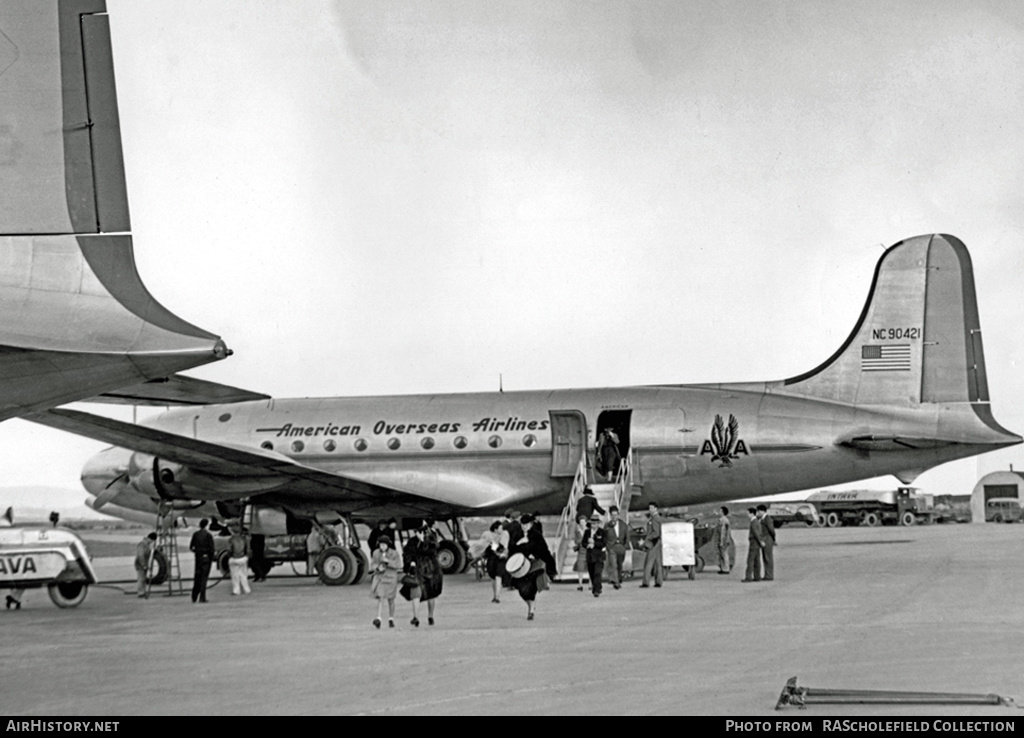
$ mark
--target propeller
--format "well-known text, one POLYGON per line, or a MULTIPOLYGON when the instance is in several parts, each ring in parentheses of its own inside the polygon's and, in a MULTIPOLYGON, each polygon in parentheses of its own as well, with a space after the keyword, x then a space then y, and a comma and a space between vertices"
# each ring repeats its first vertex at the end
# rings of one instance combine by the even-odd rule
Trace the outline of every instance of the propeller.
POLYGON ((102 507, 116 498, 120 492, 120 487, 114 487, 117 482, 122 481, 127 483, 128 479, 127 473, 122 473, 111 480, 100 494, 96 496, 93 505, 93 509, 98 511, 102 507))

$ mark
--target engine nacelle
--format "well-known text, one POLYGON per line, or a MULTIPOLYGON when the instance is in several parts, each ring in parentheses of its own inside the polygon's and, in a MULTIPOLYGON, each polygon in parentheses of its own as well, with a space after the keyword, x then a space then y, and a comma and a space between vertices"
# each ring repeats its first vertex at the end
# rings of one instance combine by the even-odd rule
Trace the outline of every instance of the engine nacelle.
POLYGON ((228 476, 208 473, 177 463, 167 461, 146 453, 136 452, 131 457, 127 474, 131 486, 140 492, 154 499, 167 500, 200 500, 207 501, 230 500, 282 489, 290 482, 290 478, 277 475, 228 476))
POLYGON ((168 491, 157 485, 154 470, 158 463, 157 458, 152 455, 136 452, 131 455, 128 466, 127 475, 129 485, 135 490, 152 499, 174 499, 168 496, 168 491))

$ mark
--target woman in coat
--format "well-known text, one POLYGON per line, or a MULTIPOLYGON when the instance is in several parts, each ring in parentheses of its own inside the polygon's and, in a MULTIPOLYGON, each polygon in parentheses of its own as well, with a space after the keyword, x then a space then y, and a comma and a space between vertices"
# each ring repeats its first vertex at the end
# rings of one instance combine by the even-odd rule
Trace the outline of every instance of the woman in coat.
POLYGON ((398 579, 402 566, 402 559, 394 548, 391 539, 386 535, 382 535, 377 538, 378 549, 373 551, 370 562, 371 578, 371 596, 378 600, 377 616, 373 621, 374 627, 380 629, 384 599, 388 602, 389 615, 388 622, 390 628, 395 627, 394 619, 395 611, 395 599, 398 589, 398 579))
POLYGON ((495 521, 481 536, 481 543, 485 546, 482 555, 487 575, 492 580, 492 603, 500 603, 499 590, 501 583, 502 570, 506 561, 506 553, 507 549, 505 542, 507 535, 502 529, 502 521, 495 521))
POLYGON ((547 589, 548 577, 554 577, 557 572, 557 566, 544 538, 535 528, 533 515, 525 514, 520 521, 525 532, 519 541, 510 541, 509 552, 510 559, 514 554, 521 553, 531 561, 530 571, 522 577, 512 579, 513 584, 528 607, 528 620, 533 620, 535 616, 535 604, 537 593, 547 589))
POLYGON ((420 527, 416 530, 406 545, 403 552, 406 573, 415 576, 417 583, 416 588, 403 586, 403 595, 412 602, 413 616, 411 623, 414 627, 419 627, 415 589, 419 589, 419 601, 426 601, 428 608, 428 625, 434 625, 435 599, 441 594, 443 586, 443 573, 437 557, 438 545, 436 534, 426 522, 420 527))

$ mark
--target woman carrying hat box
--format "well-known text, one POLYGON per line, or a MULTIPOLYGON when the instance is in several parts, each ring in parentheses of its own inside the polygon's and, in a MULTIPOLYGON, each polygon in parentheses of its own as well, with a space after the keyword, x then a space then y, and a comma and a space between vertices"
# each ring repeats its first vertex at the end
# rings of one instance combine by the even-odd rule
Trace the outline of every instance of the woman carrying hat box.
POLYGON ((401 590, 403 597, 412 603, 413 616, 410 622, 415 627, 419 626, 417 607, 417 600, 427 602, 428 610, 428 625, 434 625, 435 603, 443 588, 443 572, 437 557, 438 546, 437 537, 429 522, 424 522, 414 533, 404 548, 405 572, 415 578, 417 584, 403 583, 401 590))
POLYGON ((513 586, 517 589, 522 599, 527 603, 528 611, 527 619, 532 621, 535 617, 536 599, 538 592, 547 589, 547 578, 556 576, 557 566, 544 538, 537 530, 532 515, 524 514, 520 520, 524 533, 518 541, 510 541, 508 561, 506 565, 512 577, 513 586))
POLYGON ((395 600, 398 590, 398 574, 402 567, 402 561, 389 536, 381 534, 376 541, 378 548, 373 551, 370 563, 371 575, 371 596, 378 600, 377 616, 372 623, 376 628, 380 628, 384 600, 387 600, 389 612, 388 624, 390 628, 395 627, 394 619, 395 611, 395 600))

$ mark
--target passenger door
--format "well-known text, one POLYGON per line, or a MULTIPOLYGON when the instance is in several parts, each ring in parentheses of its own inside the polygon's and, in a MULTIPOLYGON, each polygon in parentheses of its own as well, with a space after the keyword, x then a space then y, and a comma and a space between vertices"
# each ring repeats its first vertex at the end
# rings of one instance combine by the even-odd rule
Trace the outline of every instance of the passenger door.
POLYGON ((549 411, 552 433, 552 458, 551 477, 571 477, 575 475, 577 468, 586 448, 587 429, 585 416, 578 410, 549 411))

